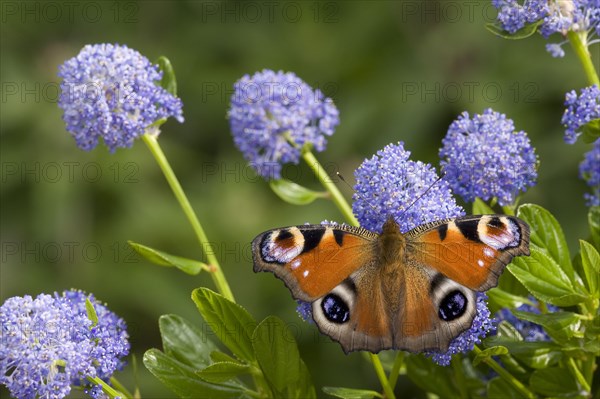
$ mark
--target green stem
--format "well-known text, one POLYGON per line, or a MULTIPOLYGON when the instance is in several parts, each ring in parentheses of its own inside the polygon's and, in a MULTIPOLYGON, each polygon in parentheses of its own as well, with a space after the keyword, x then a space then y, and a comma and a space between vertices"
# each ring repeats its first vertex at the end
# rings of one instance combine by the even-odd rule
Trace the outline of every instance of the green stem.
POLYGON ((587 46, 587 32, 579 32, 569 31, 567 36, 573 49, 581 62, 590 85, 594 84, 600 87, 600 80, 593 64, 589 50, 587 46))
POLYGON ((583 365, 582 367, 584 376, 589 385, 592 386, 594 374, 594 372, 596 368, 595 356, 588 354, 586 359, 583 361, 583 365))
MULTIPOLYGON (((490 357, 485 357, 482 361, 495 371, 497 372, 499 376, 512 386, 524 397, 528 399, 535 399, 536 395, 530 391, 518 380, 511 374, 490 357)), ((474 353, 477 355, 483 351, 477 346, 474 347, 474 353)))
MULTIPOLYGON (((201 248, 205 249, 210 247, 210 243, 191 205, 160 146, 157 141, 155 136, 149 134, 145 134, 141 137, 147 145, 162 171, 175 196, 183 210, 195 233, 201 248)), ((211 250, 204 250, 205 253, 212 270, 211 276, 220 293, 226 298, 232 301, 235 301, 231 290, 215 255, 211 250)))
POLYGON ((398 351, 396 355, 396 358, 392 367, 392 369, 390 373, 389 384, 391 386, 392 390, 394 390, 397 383, 398 378, 400 374, 400 371, 404 362, 405 353, 402 351, 398 351))
POLYGON ((312 170, 325 189, 329 192, 333 201, 348 222, 353 225, 358 226, 359 222, 354 215, 351 208, 328 174, 310 150, 302 150, 302 156, 307 164, 312 170))
POLYGON ((257 390, 258 396, 256 396, 260 398, 265 397, 269 397, 271 391, 263 373, 260 368, 259 364, 255 362, 251 366, 250 371, 254 384, 257 390))
POLYGON ((386 399, 395 399, 395 395, 386 375, 381 362, 379 358, 376 354, 370 353, 369 354, 372 362, 376 373, 379 380, 382 386, 384 393, 386 399))
POLYGON ((462 356, 453 356, 451 360, 451 365, 454 372, 455 379, 456 385, 459 391, 461 398, 467 398, 469 397, 467 389, 467 382, 461 362, 462 362, 462 356))
POLYGON ((589 384, 577 366, 574 359, 570 356, 567 361, 567 367, 573 376, 585 391, 589 393, 591 392, 591 388, 589 384))
POLYGON ((121 397, 122 398, 124 397, 128 399, 131 399, 131 396, 127 396, 125 393, 121 392, 108 385, 108 384, 98 377, 89 377, 88 375, 87 380, 93 383, 94 384, 99 385, 101 386, 103 391, 111 398, 121 397))

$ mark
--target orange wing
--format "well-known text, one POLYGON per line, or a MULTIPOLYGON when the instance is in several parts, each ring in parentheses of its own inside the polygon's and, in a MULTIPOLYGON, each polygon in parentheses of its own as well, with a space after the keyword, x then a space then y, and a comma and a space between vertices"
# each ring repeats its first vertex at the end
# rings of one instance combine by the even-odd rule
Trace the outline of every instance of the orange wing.
POLYGON ((332 290, 359 268, 373 262, 374 252, 373 243, 378 235, 364 229, 343 225, 330 226, 318 225, 302 225, 289 227, 268 231, 256 237, 252 242, 254 265, 254 271, 271 271, 287 285, 295 299, 311 302, 323 296, 332 290))
POLYGON ((416 263, 425 264, 440 272, 448 278, 475 291, 484 291, 496 286, 500 275, 505 266, 516 256, 523 255, 529 255, 529 228, 527 224, 516 217, 500 215, 485 215, 481 216, 471 216, 427 224, 420 226, 406 234, 407 240, 407 256, 412 258, 416 263))

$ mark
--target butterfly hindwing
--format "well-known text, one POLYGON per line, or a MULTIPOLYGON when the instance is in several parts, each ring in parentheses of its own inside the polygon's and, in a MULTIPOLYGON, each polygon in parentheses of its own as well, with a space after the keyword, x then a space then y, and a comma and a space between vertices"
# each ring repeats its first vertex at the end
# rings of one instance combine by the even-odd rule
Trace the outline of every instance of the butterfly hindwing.
POLYGON ((407 264, 404 273, 404 285, 412 288, 399 293, 402 297, 402 305, 398 312, 394 314, 394 333, 393 348, 407 350, 414 353, 430 350, 446 351, 450 342, 457 336, 470 327, 476 313, 476 293, 468 288, 461 285, 445 277, 427 265, 407 264))
POLYGON ((368 350, 372 352, 377 352, 383 348, 388 348, 392 346, 392 340, 390 320, 386 307, 387 302, 378 284, 380 282, 367 276, 376 269, 375 263, 364 266, 325 295, 312 303, 312 312, 313 318, 320 331, 334 340, 339 342, 346 353, 358 350, 368 350))
POLYGON ((295 299, 312 302, 328 293, 359 268, 373 261, 373 243, 377 235, 364 229, 343 225, 328 226, 324 225, 302 225, 282 228, 265 232, 254 239, 252 245, 255 271, 270 271, 283 281, 291 291, 295 299))

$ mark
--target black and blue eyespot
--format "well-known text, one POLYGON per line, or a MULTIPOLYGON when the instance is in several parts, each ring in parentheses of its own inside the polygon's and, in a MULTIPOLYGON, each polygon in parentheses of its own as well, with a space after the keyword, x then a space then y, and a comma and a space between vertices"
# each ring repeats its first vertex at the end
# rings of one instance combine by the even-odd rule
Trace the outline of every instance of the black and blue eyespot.
POLYGON ((321 307, 323 311, 326 318, 332 323, 341 324, 346 323, 350 319, 350 315, 349 308, 345 301, 341 299, 338 295, 334 294, 329 294, 324 297, 321 303, 321 307))
POLYGON ((441 320, 447 321, 451 321, 456 319, 462 316, 465 312, 467 308, 468 301, 466 297, 463 293, 458 290, 454 290, 447 294, 442 300, 439 306, 438 314, 441 320))

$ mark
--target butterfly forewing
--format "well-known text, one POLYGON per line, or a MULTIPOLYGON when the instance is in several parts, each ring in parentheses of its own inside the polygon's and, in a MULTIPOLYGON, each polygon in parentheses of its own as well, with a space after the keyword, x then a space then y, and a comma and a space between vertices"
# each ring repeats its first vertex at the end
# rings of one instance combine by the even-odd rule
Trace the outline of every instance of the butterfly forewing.
POLYGON ((255 238, 252 244, 255 271, 270 271, 283 281, 292 292, 294 298, 311 302, 325 295, 355 271, 373 260, 373 243, 377 235, 361 228, 342 225, 329 226, 321 225, 301 225, 282 228, 268 231, 255 238))
POLYGON ((407 255, 416 262, 430 266, 448 278, 475 291, 484 291, 496 286, 500 275, 506 265, 511 261, 514 256, 529 255, 529 228, 524 222, 515 217, 499 215, 484 215, 482 216, 470 216, 421 226, 406 234, 408 244, 407 255))

